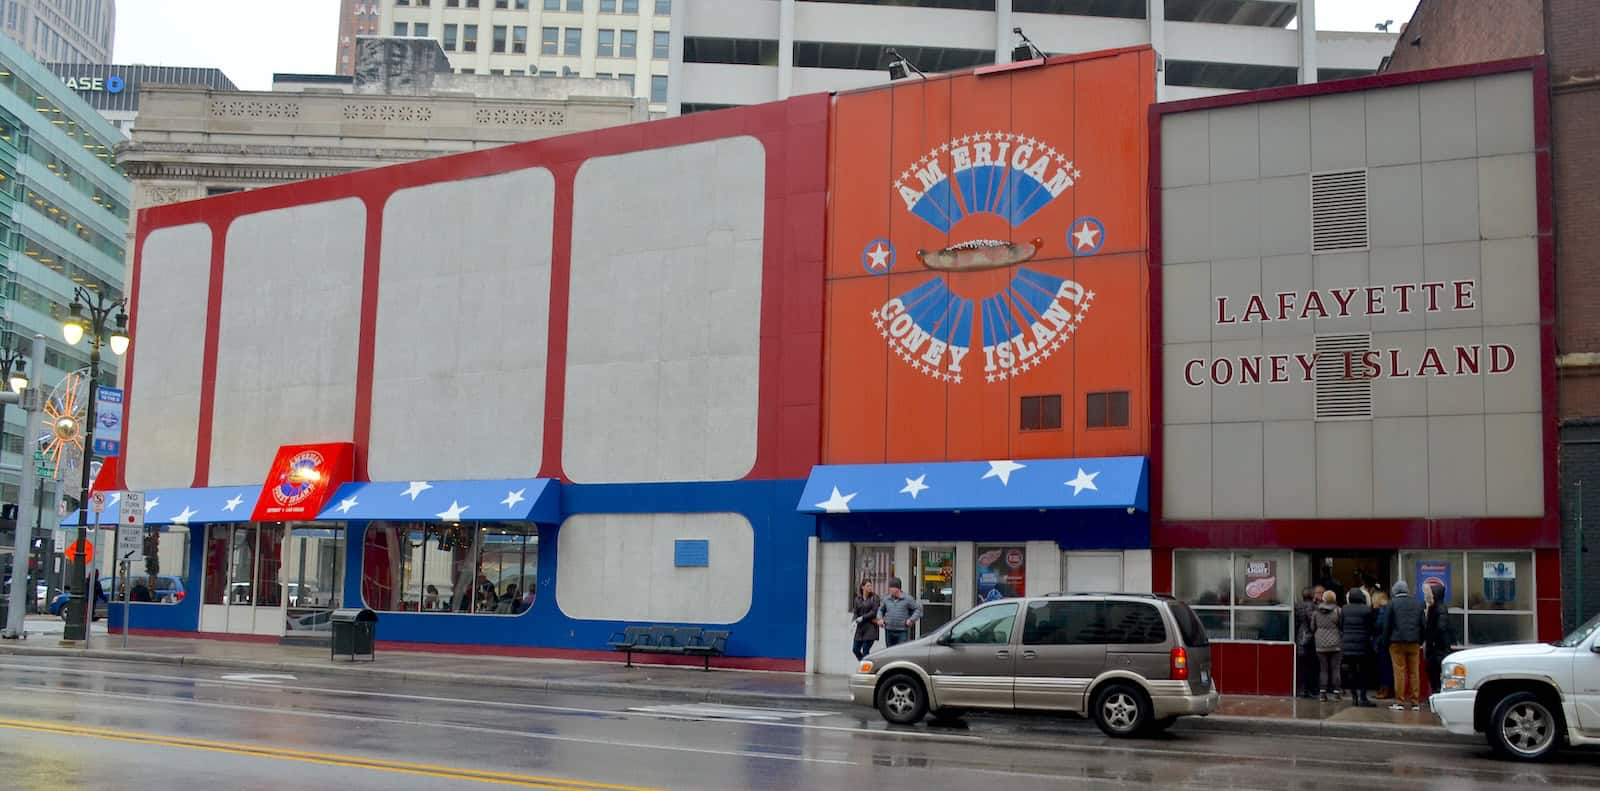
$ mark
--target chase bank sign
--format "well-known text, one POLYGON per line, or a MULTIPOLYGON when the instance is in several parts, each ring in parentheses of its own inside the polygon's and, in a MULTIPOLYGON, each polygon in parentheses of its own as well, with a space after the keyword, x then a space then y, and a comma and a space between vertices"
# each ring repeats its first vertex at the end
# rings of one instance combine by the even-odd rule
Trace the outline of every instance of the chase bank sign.
POLYGON ((116 74, 105 78, 94 76, 66 77, 64 81, 67 87, 76 91, 115 94, 121 93, 125 87, 124 79, 116 74))

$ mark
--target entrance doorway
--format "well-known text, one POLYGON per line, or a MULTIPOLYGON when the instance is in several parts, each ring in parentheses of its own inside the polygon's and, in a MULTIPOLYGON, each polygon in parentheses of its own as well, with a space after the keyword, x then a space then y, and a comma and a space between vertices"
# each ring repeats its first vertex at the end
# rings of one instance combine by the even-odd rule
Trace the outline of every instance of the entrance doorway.
POLYGON ((954 588, 955 550, 953 546, 941 547, 912 547, 912 567, 914 571, 910 581, 911 589, 907 592, 919 601, 923 615, 916 626, 915 638, 931 633, 950 621, 953 614, 954 588))
POLYGON ((1376 583, 1381 590, 1386 592, 1390 590, 1396 553, 1391 551, 1361 551, 1337 550, 1337 551, 1311 551, 1311 576, 1303 582, 1303 587, 1319 585, 1336 593, 1341 603, 1345 603, 1347 590, 1376 583))
POLYGON ((287 614, 286 629, 293 636, 313 636, 326 639, 331 633, 330 613, 342 606, 342 589, 344 577, 345 530, 314 526, 297 525, 290 527, 285 570, 287 614))
POLYGON ((344 530, 310 525, 275 523, 250 523, 231 525, 211 525, 207 532, 200 631, 279 636, 289 633, 311 636, 328 634, 330 612, 341 605, 344 568, 344 530))

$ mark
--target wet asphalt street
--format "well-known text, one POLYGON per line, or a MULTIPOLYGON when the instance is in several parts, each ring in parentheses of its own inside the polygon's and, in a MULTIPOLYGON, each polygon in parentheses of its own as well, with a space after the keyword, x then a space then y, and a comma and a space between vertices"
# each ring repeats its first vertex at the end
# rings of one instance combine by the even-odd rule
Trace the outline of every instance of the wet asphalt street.
POLYGON ((759 709, 424 683, 301 672, 290 678, 206 668, 0 655, 0 787, 26 789, 230 788, 259 789, 381 788, 387 791, 500 787, 559 789, 865 789, 1177 787, 1247 789, 1492 789, 1527 786, 1589 788, 1600 786, 1600 753, 1567 753, 1548 764, 1529 766, 1492 761, 1480 740, 1453 745, 1220 733, 1177 727, 1165 737, 1147 741, 1110 741, 1088 724, 1024 717, 971 717, 965 728, 888 729, 873 711, 845 714, 783 706, 759 709))

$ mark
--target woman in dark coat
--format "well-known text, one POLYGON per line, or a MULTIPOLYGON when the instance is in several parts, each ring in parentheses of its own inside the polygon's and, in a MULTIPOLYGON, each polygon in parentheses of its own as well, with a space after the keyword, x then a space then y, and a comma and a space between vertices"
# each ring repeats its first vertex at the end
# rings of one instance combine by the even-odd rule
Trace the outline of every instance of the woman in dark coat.
POLYGON ((1452 650, 1453 637, 1448 612, 1448 604, 1443 586, 1438 584, 1431 584, 1429 588, 1431 600, 1426 612, 1424 627, 1424 650, 1427 676, 1432 692, 1437 693, 1441 690, 1442 663, 1445 656, 1452 650))
POLYGON ((854 634, 852 651, 858 661, 868 655, 879 636, 879 629, 876 622, 877 614, 882 602, 879 596, 873 592, 873 583, 869 580, 862 580, 852 604, 852 615, 854 619, 854 634))
POLYGON ((1341 622, 1342 636, 1342 656, 1345 663, 1343 677, 1346 688, 1350 690, 1352 703, 1357 706, 1366 707, 1377 706, 1367 697, 1372 681, 1372 672, 1375 659, 1374 637, 1376 633, 1376 612, 1367 604, 1365 594, 1359 589, 1351 589, 1347 603, 1342 610, 1341 622))

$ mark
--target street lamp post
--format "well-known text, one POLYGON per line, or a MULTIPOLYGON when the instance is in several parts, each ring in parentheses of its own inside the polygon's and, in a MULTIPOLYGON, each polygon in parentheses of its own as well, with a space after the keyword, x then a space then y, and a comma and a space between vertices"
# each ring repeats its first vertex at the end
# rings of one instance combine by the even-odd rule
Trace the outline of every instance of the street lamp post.
MULTIPOLYGON (((75 288, 69 316, 63 325, 63 336, 69 345, 75 345, 87 335, 90 345, 90 368, 82 451, 77 546, 88 546, 88 506, 96 416, 96 399, 102 343, 108 342, 114 355, 121 355, 128 349, 126 298, 108 299, 103 293, 80 286, 75 288), (116 315, 108 337, 107 322, 114 310, 116 315)), ((70 577, 73 581, 74 592, 68 606, 63 638, 69 641, 87 641, 94 598, 84 554, 80 552, 72 562, 70 577)))

